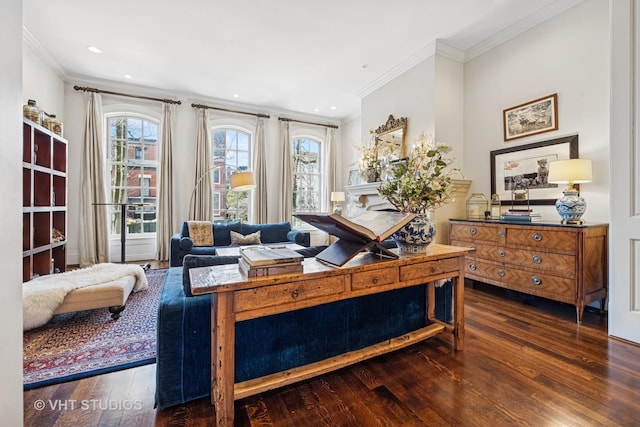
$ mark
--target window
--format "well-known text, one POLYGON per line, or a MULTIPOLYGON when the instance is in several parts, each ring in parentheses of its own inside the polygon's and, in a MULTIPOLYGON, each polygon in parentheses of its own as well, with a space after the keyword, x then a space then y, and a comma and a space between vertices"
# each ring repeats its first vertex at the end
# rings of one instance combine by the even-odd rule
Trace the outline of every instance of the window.
POLYGON ((150 176, 147 175, 140 178, 141 195, 144 197, 149 197, 150 195, 150 188, 151 180, 150 176))
POLYGON ((251 161, 251 134, 243 130, 231 128, 219 128, 213 130, 213 163, 217 168, 213 172, 214 210, 214 221, 234 220, 250 222, 250 199, 248 191, 240 192, 230 191, 229 184, 231 175, 236 172, 250 169, 251 161))
MULTIPOLYGON (((292 140, 293 186, 293 212, 310 212, 322 210, 321 182, 320 172, 321 168, 320 142, 313 139, 300 137, 292 140)), ((293 220, 298 226, 297 220, 293 220)))
MULTIPOLYGON (((107 121, 110 170, 110 191, 112 203, 149 203, 149 205, 127 205, 126 215, 127 234, 142 235, 153 233, 155 238, 156 225, 157 170, 158 166, 158 123, 143 118, 131 116, 110 116, 107 121)), ((121 213, 120 206, 112 206, 110 220, 111 235, 120 235, 121 213)))

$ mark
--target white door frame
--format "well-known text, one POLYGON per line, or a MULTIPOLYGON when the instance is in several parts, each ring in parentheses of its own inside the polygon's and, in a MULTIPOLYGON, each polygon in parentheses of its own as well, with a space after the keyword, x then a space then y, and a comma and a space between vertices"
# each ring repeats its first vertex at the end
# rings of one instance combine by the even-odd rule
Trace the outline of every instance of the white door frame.
POLYGON ((640 268, 640 178, 640 91, 640 36, 638 32, 640 28, 640 0, 610 0, 611 67, 610 166, 611 205, 609 291, 609 335, 640 343, 640 268))

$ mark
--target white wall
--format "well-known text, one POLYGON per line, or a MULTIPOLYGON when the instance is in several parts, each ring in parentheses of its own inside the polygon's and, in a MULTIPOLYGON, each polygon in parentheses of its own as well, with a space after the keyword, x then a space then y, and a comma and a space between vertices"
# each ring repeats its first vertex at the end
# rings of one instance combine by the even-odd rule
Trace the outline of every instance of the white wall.
POLYGON ((421 131, 435 133, 435 55, 427 58, 391 81, 366 96, 362 99, 361 120, 361 134, 362 142, 367 141, 370 130, 374 130, 380 126, 385 124, 389 115, 393 115, 395 118, 408 117, 407 130, 405 141, 408 149, 421 131))
MULTIPOLYGON (((581 185, 581 195, 585 197, 588 205, 584 218, 590 221, 609 221, 609 89, 608 2, 604 0, 587 0, 582 3, 466 63, 464 69, 464 158, 463 171, 473 182, 470 190, 490 195, 490 151, 551 139, 566 135, 579 133, 579 156, 593 160, 593 182, 581 185), (558 130, 504 143, 502 130, 502 110, 553 93, 558 93, 558 130)), ((550 219, 558 219, 555 208, 547 206, 537 209, 550 219)))
POLYGON ((22 4, 21 0, 4 0, 0 17, 0 53, 2 57, 0 64, 0 160, 0 186, 2 190, 2 207, 0 215, 0 233, 4 241, 0 248, 0 267, 2 271, 2 283, 0 287, 0 299, 3 303, 3 307, 0 311, 0 340, 2 347, 0 354, 0 365, 2 380, 0 384, 0 411, 3 425, 21 426, 23 422, 22 363, 22 296, 21 292, 22 274, 22 236, 21 232, 22 216, 22 134, 22 4))
POLYGON ((58 119, 64 122, 64 83, 61 77, 49 67, 33 49, 28 43, 23 43, 23 104, 26 104, 28 99, 34 99, 39 107, 49 114, 55 114, 58 119))

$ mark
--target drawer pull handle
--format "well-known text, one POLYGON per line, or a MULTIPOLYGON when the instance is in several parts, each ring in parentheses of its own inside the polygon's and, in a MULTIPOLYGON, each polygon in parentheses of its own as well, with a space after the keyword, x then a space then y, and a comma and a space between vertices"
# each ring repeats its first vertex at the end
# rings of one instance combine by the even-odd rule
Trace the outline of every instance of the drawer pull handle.
POLYGON ((472 264, 470 264, 469 268, 473 271, 475 271, 477 267, 476 266, 473 262, 472 264))
POLYGON ((534 263, 539 264, 542 262, 541 258, 539 256, 535 255, 532 259, 534 263))
POLYGON ((505 273, 504 270, 500 269, 498 271, 498 275, 502 277, 506 274, 505 273))
POLYGON ((504 237, 505 236, 505 232, 502 230, 498 232, 498 236, 500 237, 504 237))
POLYGON ((431 266, 430 268, 430 272, 433 273, 437 272, 436 271, 436 267, 435 266, 431 266))
POLYGON ((500 250, 499 249, 498 254, 500 257, 504 257, 505 255, 505 254, 504 250, 500 250))
POLYGON ((541 284, 541 280, 540 278, 536 276, 532 276, 531 279, 531 280, 534 285, 539 285, 541 284))
POLYGON ((291 296, 293 299, 297 299, 297 298, 299 295, 299 293, 297 289, 296 289, 292 291, 291 296))
POLYGON ((476 235, 477 233, 477 231, 475 227, 471 227, 469 231, 471 235, 476 235))
POLYGON ((378 277, 376 276, 375 275, 372 279, 373 284, 377 284, 378 282, 378 277))
POLYGON ((535 241, 540 242, 542 240, 542 236, 538 233, 534 233, 532 236, 532 237, 535 241))

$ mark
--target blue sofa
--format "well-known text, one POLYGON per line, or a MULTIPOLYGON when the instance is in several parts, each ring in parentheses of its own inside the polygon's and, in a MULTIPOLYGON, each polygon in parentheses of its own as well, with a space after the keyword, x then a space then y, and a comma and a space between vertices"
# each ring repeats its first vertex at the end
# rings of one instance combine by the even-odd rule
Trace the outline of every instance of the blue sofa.
POLYGON ((189 235, 189 230, 187 222, 185 221, 180 232, 173 235, 170 244, 170 267, 182 267, 184 256, 188 254, 201 255, 216 255, 216 248, 230 246, 231 242, 230 231, 234 231, 243 235, 247 235, 260 231, 261 233, 260 238, 262 243, 272 244, 283 243, 295 243, 306 247, 310 247, 310 232, 292 229, 290 222, 262 224, 249 224, 238 222, 225 223, 221 224, 217 223, 213 223, 214 246, 199 247, 195 247, 189 235))
MULTIPOLYGON (((314 362, 349 351, 362 348, 425 326, 426 294, 424 286, 415 286, 370 296, 366 296, 240 322, 236 326, 236 347, 235 380, 238 382, 314 362)), ((170 267, 165 278, 159 304, 157 329, 156 404, 159 409, 181 404, 210 395, 210 311, 211 295, 190 296, 188 274, 190 268, 219 264, 238 263, 237 257, 189 255, 185 257, 184 267, 170 267)), ((436 317, 451 321, 451 285, 436 288, 436 317)), ((300 251, 306 256, 312 256, 324 248, 311 248, 300 251)))

